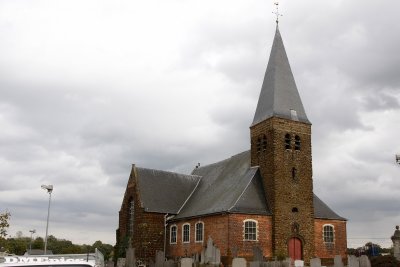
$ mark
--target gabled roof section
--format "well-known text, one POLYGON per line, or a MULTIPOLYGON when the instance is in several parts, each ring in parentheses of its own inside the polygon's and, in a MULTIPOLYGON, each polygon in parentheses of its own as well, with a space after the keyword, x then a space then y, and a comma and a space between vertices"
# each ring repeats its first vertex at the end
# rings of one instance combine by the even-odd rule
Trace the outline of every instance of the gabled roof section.
POLYGON ((138 191, 142 207, 148 212, 152 212, 176 214, 195 189, 200 181, 201 177, 194 175, 187 175, 164 171, 137 167, 136 170, 138 191))
POLYGON ((193 174, 201 176, 202 178, 198 186, 192 195, 175 218, 178 219, 225 212, 242 213, 270 214, 265 199, 264 191, 261 182, 261 178, 258 171, 258 167, 250 167, 250 151, 246 151, 230 158, 213 164, 198 168, 193 171, 193 174))
POLYGON ((253 121, 252 126, 272 117, 279 117, 311 124, 306 115, 294 78, 284 46, 282 38, 277 26, 269 60, 261 90, 256 110, 253 121))
POLYGON ((337 214, 331 209, 320 199, 314 194, 313 200, 314 208, 314 216, 315 218, 324 219, 343 220, 348 220, 342 217, 337 214))

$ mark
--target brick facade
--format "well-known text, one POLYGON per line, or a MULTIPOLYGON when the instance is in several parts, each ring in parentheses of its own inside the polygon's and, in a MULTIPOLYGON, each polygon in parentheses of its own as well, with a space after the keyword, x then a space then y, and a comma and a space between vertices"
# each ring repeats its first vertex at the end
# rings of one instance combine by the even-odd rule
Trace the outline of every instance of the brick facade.
POLYGON ((341 255, 344 260, 346 257, 347 242, 346 235, 347 237, 346 230, 346 221, 332 220, 316 219, 314 220, 315 240, 315 248, 316 246, 315 256, 320 258, 324 260, 330 259, 335 255, 341 255), (333 226, 334 232, 334 242, 330 244, 331 243, 325 243, 323 237, 323 229, 324 225, 329 225, 333 226))

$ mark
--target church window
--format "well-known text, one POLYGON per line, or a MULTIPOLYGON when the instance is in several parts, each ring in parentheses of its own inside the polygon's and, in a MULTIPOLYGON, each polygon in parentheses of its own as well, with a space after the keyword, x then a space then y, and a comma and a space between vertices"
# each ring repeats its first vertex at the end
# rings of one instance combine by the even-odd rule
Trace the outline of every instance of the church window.
POLYGON ((298 209, 299 208, 296 207, 292 208, 292 212, 295 213, 299 212, 298 211, 298 209))
POLYGON ((294 166, 292 169, 292 178, 293 180, 297 180, 297 170, 294 166))
POLYGON ((128 230, 128 235, 131 236, 133 235, 134 221, 134 203, 135 205, 133 198, 131 198, 129 202, 129 213, 128 230))
POLYGON ((204 223, 202 222, 197 222, 195 226, 195 230, 196 234, 195 239, 196 242, 203 242, 204 230, 204 223))
POLYGON ((257 239, 257 221, 253 220, 245 220, 244 223, 244 240, 247 241, 256 241, 257 239))
POLYGON ((172 225, 170 229, 170 243, 172 244, 176 244, 177 242, 177 227, 176 225, 172 225))
POLYGON ((261 150, 261 138, 258 138, 257 141, 257 145, 256 143, 257 148, 257 152, 258 154, 261 150))
POLYGON ((295 137, 295 150, 300 150, 301 148, 301 143, 300 138, 297 134, 295 137))
POLYGON ((286 134, 285 137, 285 149, 291 149, 291 138, 290 134, 286 134))
POLYGON ((182 230, 182 239, 183 243, 189 243, 190 241, 190 224, 184 224, 182 230))
POLYGON ((334 227, 331 225, 324 225, 323 228, 323 239, 325 243, 333 243, 334 241, 334 227))
POLYGON ((262 142, 262 147, 263 151, 266 151, 267 147, 267 139, 265 135, 263 135, 262 142))

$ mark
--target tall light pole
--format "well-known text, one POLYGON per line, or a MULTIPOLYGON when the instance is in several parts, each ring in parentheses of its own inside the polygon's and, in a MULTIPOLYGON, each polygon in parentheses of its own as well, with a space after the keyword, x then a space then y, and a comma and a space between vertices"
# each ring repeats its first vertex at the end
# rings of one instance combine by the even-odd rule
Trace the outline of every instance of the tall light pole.
POLYGON ((31 249, 32 241, 32 237, 35 232, 36 234, 36 230, 34 228, 33 230, 29 230, 30 234, 31 232, 31 237, 29 251, 29 255, 31 255, 31 253, 32 247, 31 249))
POLYGON ((48 211, 47 218, 46 231, 45 242, 44 253, 46 256, 47 252, 47 246, 48 230, 49 218, 50 212, 51 194, 53 190, 53 185, 42 185, 41 188, 47 191, 48 194, 49 192, 49 198, 48 211))

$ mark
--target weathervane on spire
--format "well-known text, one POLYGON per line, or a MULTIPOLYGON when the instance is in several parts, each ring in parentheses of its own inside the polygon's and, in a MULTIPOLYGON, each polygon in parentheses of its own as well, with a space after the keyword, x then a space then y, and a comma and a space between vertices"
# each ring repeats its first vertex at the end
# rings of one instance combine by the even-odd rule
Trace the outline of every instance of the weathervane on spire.
POLYGON ((279 3, 278 1, 274 2, 275 7, 276 5, 276 10, 275 12, 271 12, 276 15, 276 22, 278 25, 279 21, 279 16, 284 16, 280 13, 279 12, 279 3))

